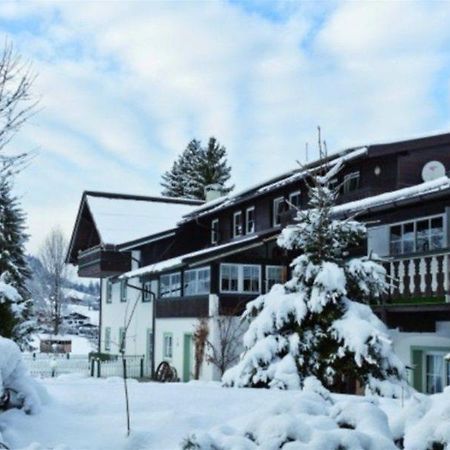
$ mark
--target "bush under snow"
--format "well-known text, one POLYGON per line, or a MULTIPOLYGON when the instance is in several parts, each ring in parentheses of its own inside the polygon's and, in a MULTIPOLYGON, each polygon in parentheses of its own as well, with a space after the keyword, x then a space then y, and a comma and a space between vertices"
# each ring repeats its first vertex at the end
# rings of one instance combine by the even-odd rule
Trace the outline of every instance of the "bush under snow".
POLYGON ((450 448, 450 387, 444 393, 431 396, 415 395, 402 407, 383 409, 383 405, 378 398, 352 396, 344 395, 332 396, 314 377, 305 378, 303 390, 293 394, 292 398, 266 410, 259 411, 251 416, 238 427, 221 426, 205 433, 198 433, 186 438, 182 445, 183 450, 316 450, 399 450, 442 450, 450 448))
POLYGON ((36 413, 40 410, 45 394, 43 390, 34 379, 30 377, 21 357, 21 353, 19 347, 13 341, 0 336, 0 398, 3 397, 7 390, 13 392, 22 405, 25 412, 30 413, 36 413))

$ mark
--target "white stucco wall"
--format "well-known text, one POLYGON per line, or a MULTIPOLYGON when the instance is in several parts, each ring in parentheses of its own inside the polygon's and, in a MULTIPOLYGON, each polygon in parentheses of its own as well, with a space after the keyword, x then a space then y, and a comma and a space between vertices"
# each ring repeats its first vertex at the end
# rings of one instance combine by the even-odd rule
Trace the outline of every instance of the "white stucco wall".
POLYGON ((112 291, 112 302, 108 304, 106 300, 107 294, 107 281, 105 278, 102 282, 102 302, 101 351, 106 353, 117 354, 119 350, 119 333, 120 328, 124 328, 131 315, 132 318, 127 332, 126 347, 126 355, 145 355, 145 365, 147 373, 150 367, 149 354, 150 350, 149 343, 149 333, 152 329, 152 320, 153 302, 142 302, 142 285, 138 279, 129 280, 128 284, 138 287, 140 290, 127 287, 127 302, 120 302, 120 282, 114 283, 112 291), (111 327, 111 347, 109 353, 105 348, 105 328, 111 327), (132 311, 135 304, 137 304, 133 314, 132 311))

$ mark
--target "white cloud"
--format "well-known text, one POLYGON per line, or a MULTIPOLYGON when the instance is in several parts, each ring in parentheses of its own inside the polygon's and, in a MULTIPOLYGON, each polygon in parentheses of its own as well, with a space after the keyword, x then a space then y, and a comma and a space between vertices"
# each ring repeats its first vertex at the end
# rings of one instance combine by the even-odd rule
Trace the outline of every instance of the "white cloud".
POLYGON ((305 142, 310 142, 310 158, 314 156, 316 124, 321 124, 331 150, 344 146, 420 134, 448 127, 450 57, 448 53, 450 4, 443 2, 431 6, 426 2, 357 2, 298 4, 284 1, 276 12, 282 18, 274 21, 260 11, 222 2, 83 2, 41 2, 18 6, 0 6, 0 16, 9 20, 31 20, 33 27, 8 30, 23 52, 34 60, 40 75, 38 87, 44 108, 19 144, 41 147, 40 156, 29 170, 34 176, 20 178, 26 204, 44 205, 33 210, 41 219, 31 219, 33 233, 40 236, 45 212, 51 211, 46 220, 69 224, 67 212, 75 210, 81 191, 87 188, 158 193, 160 173, 169 167, 174 157, 193 136, 205 140, 213 133, 227 146, 237 187, 242 187, 292 167, 296 159, 303 159, 305 142), (54 172, 47 182, 57 184, 58 195, 39 201, 49 193, 38 181, 48 167, 54 172), (68 208, 57 208, 62 197, 68 208))

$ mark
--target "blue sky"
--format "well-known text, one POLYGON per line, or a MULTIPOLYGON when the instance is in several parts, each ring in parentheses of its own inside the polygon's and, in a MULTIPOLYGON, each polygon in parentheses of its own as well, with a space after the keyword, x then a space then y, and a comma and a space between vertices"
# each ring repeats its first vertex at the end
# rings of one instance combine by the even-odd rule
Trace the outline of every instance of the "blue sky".
POLYGON ((28 214, 31 251, 36 251, 49 228, 59 224, 69 235, 83 189, 158 195, 160 176, 192 137, 205 140, 213 134, 227 147, 233 170, 233 181, 238 189, 294 167, 297 159, 303 161, 306 141, 314 154, 317 124, 321 126, 331 152, 349 146, 404 138, 449 130, 450 70, 450 2, 311 2, 233 1, 223 2, 78 1, 0 2, 0 32, 10 38, 23 56, 31 61, 39 75, 34 89, 42 108, 10 145, 9 152, 37 149, 38 155, 17 180, 16 189, 28 214))

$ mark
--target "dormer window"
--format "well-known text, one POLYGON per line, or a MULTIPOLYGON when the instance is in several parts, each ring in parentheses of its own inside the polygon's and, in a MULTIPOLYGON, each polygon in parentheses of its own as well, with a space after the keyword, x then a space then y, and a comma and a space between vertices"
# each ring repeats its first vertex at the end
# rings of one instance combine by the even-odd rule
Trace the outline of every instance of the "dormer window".
POLYGON ((242 235, 243 234, 242 217, 242 212, 238 211, 233 214, 233 237, 237 237, 242 235))
POLYGON ((213 244, 217 244, 219 240, 219 219, 215 219, 211 221, 211 243, 213 244))
POLYGON ((273 216, 272 218, 273 226, 279 226, 281 223, 281 216, 284 211, 285 203, 284 197, 280 197, 273 200, 273 216))
POLYGON ((353 172, 344 176, 343 187, 342 185, 343 192, 344 194, 349 193, 355 191, 359 189, 360 183, 360 173, 358 170, 357 172, 353 172))
POLYGON ((246 209, 246 234, 250 234, 255 232, 255 206, 254 208, 253 206, 246 209))

